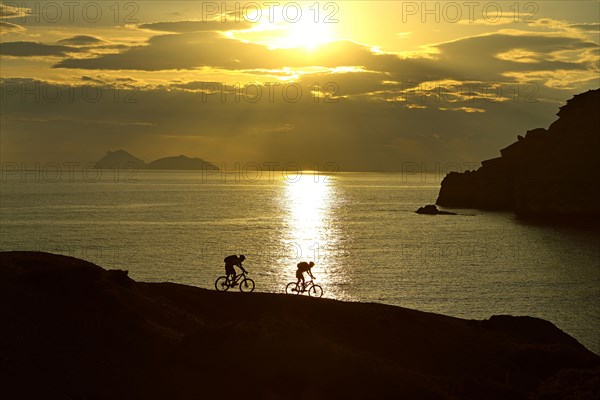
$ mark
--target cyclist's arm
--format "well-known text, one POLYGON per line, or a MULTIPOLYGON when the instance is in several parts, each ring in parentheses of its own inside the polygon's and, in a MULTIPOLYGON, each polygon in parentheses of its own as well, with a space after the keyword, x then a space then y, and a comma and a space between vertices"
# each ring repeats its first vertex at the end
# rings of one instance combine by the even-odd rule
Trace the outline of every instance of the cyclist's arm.
POLYGON ((248 273, 247 272, 242 265, 242 263, 240 262, 238 262, 237 265, 244 273, 248 273))

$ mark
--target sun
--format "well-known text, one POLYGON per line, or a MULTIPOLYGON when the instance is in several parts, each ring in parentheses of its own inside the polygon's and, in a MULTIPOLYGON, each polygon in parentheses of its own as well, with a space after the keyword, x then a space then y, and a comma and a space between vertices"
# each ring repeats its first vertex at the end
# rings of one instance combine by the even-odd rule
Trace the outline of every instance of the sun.
POLYGON ((335 40, 332 24, 321 22, 315 22, 309 19, 305 20, 302 20, 295 23, 289 23, 283 27, 280 38, 276 41, 280 43, 281 47, 292 48, 302 48, 309 51, 313 51, 320 46, 335 40))
POLYGON ((267 14, 262 14, 258 21, 249 29, 230 31, 223 33, 228 37, 248 43, 258 44, 273 49, 297 50, 307 52, 317 51, 320 46, 343 39, 337 31, 338 27, 335 21, 329 21, 323 17, 322 20, 317 20, 313 14, 307 12, 295 21, 276 14, 271 17, 267 14))
POLYGON ((334 28, 334 24, 323 22, 316 22, 310 18, 306 17, 301 19, 296 22, 291 22, 283 20, 271 21, 261 21, 255 28, 235 34, 238 38, 247 40, 267 46, 270 48, 297 49, 302 49, 306 51, 313 51, 322 45, 337 40, 334 28))

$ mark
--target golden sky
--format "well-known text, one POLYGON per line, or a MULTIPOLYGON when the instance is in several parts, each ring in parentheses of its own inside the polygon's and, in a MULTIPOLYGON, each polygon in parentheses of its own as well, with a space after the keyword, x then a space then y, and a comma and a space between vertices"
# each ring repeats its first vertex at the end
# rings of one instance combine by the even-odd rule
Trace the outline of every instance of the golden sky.
POLYGON ((528 129, 549 126, 559 106, 576 93, 599 87, 599 1, 487 2, 325 1, 293 2, 105 1, 87 2, 2 2, 0 11, 1 108, 1 161, 91 161, 108 151, 122 148, 147 161, 163 156, 183 154, 216 162, 296 162, 308 167, 316 162, 334 162, 344 170, 400 170, 402 162, 472 162, 498 155, 498 151, 528 129))

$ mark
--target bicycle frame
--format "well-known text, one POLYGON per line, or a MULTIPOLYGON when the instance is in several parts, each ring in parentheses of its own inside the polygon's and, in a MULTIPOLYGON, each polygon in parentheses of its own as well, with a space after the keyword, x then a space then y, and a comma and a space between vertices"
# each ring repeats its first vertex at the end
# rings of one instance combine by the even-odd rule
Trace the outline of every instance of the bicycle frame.
POLYGON ((242 273, 236 273, 236 276, 234 280, 232 278, 231 280, 231 275, 227 276, 227 281, 229 286, 233 285, 231 284, 236 284, 243 278, 241 277, 246 278, 246 273, 244 272, 240 272, 242 273))
POLYGON ((314 283, 312 278, 310 281, 305 281, 304 285, 302 285, 302 281, 298 283, 297 282, 296 289, 298 290, 302 288, 303 289, 299 291, 302 292, 304 292, 309 290, 312 285, 313 287, 314 283))

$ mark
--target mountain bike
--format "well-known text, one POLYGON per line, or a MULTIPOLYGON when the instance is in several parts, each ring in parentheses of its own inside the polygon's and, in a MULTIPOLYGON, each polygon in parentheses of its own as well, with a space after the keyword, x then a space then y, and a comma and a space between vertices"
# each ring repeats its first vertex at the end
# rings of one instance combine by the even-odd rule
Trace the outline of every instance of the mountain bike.
POLYGON ((243 272, 236 275, 235 279, 232 278, 232 275, 219 277, 215 282, 215 287, 217 291, 226 291, 229 289, 238 285, 241 292, 252 292, 255 287, 255 282, 251 279, 246 277, 246 272, 243 272))
POLYGON ((290 282, 286 287, 286 294, 301 294, 307 292, 310 297, 322 297, 323 293, 323 290, 321 286, 314 283, 312 279, 303 285, 301 281, 300 283, 294 282, 290 282))

